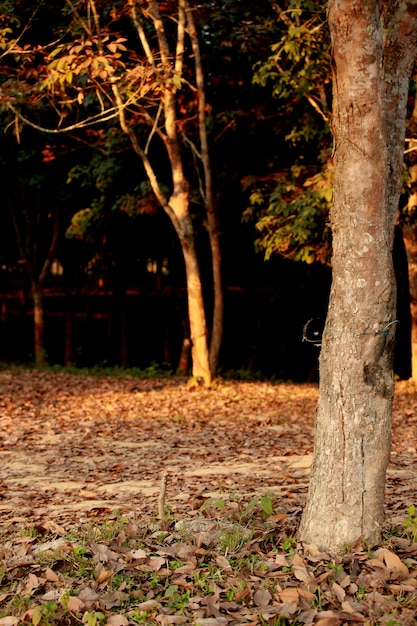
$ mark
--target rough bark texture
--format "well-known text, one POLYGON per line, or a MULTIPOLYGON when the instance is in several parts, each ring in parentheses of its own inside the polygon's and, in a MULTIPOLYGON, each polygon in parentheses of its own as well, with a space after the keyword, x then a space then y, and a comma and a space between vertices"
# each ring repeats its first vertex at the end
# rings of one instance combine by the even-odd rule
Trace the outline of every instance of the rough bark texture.
MULTIPOLYGON (((391 414, 394 389, 392 369, 396 311, 395 300, 395 282, 392 263, 392 244, 400 191, 402 154, 404 143, 405 113, 399 101, 410 74, 395 76, 395 86, 389 74, 394 65, 387 61, 387 31, 383 29, 377 0, 331 0, 329 4, 329 22, 332 39, 333 65, 333 126, 335 145, 334 205, 331 218, 333 237, 333 280, 320 360, 320 390, 316 424, 315 456, 308 497, 299 532, 299 539, 334 553, 344 544, 378 543, 384 516, 385 475, 390 452, 391 414), (390 93, 394 86, 397 96, 390 93)), ((392 25, 407 3, 390 3, 384 27, 392 25)), ((394 44, 401 33, 390 29, 394 44)), ((409 71, 400 65, 400 73, 409 71)))

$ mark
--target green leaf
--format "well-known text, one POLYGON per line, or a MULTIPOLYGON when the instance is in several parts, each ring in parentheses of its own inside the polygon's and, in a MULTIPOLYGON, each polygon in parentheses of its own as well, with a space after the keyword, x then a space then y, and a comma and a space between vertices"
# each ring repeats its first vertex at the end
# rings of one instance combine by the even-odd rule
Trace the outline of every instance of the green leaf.
POLYGON ((261 503, 261 507, 263 512, 268 516, 272 515, 273 511, 273 505, 271 497, 267 495, 263 496, 262 496, 260 501, 261 503))

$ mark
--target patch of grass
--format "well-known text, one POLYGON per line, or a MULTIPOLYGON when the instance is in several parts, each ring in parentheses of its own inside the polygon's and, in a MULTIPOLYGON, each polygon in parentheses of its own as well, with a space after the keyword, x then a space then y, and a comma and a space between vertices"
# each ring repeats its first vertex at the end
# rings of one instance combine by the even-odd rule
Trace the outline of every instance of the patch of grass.
POLYGON ((229 528, 223 529, 220 538, 220 543, 219 543, 221 551, 227 554, 233 554, 239 551, 244 546, 247 541, 251 539, 253 535, 253 531, 239 525, 234 525, 229 528))
POLYGON ((282 542, 282 550, 287 553, 291 554, 295 552, 297 543, 296 539, 293 537, 286 537, 282 542))

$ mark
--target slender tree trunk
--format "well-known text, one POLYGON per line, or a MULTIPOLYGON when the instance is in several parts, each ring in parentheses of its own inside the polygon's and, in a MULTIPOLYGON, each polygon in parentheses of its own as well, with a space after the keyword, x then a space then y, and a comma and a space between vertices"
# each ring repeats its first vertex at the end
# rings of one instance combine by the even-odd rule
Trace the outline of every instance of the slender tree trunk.
POLYGON ((64 365, 67 366, 72 365, 74 361, 73 338, 73 318, 72 313, 68 308, 65 312, 65 336, 64 359, 64 365))
POLYGON ((212 174, 209 151, 206 123, 206 104, 204 78, 198 35, 195 26, 192 10, 187 2, 186 13, 187 17, 188 31, 191 41, 195 60, 197 93, 198 97, 198 114, 201 156, 204 173, 204 196, 207 214, 208 230, 211 251, 213 283, 213 313, 209 354, 211 372, 214 377, 218 368, 219 356, 223 333, 224 305, 221 264, 222 265, 217 208, 214 200, 212 174))
MULTIPOLYGON (((395 114, 402 119, 393 123, 389 92, 390 79, 384 66, 384 48, 387 44, 387 30, 383 33, 378 0, 329 0, 329 17, 333 56, 333 127, 335 143, 334 205, 331 216, 333 236, 333 280, 320 360, 320 390, 316 421, 315 453, 308 497, 299 532, 299 539, 333 552, 345 544, 378 542, 384 517, 385 474, 390 452, 392 402, 394 390, 392 369, 396 314, 392 246, 401 183, 399 172, 404 141, 405 109, 396 101, 395 114)), ((383 26, 394 23, 391 14, 383 26)), ((400 14, 404 12, 405 3, 400 3, 400 14)))
POLYGON ((36 367, 44 367, 46 364, 46 357, 44 341, 44 301, 43 288, 41 284, 32 281, 33 312, 34 310, 34 343, 35 363, 36 367))
POLYGON ((173 222, 180 240, 185 264, 189 319, 191 338, 192 374, 197 379, 209 385, 213 379, 210 369, 207 336, 207 328, 200 270, 195 245, 195 238, 191 218, 189 214, 188 185, 186 189, 172 196, 170 200, 170 205, 177 217, 173 222))
MULTIPOLYGON (((193 365, 193 376, 209 385, 212 379, 209 360, 206 319, 200 270, 195 245, 195 236, 190 213, 189 196, 189 184, 184 171, 179 138, 176 107, 176 87, 164 77, 166 82, 161 98, 161 104, 164 114, 164 133, 155 120, 152 135, 155 131, 164 143, 170 164, 172 177, 172 194, 168 201, 162 190, 146 150, 141 148, 133 128, 128 125, 121 95, 115 82, 112 86, 116 103, 119 108, 119 119, 121 128, 128 136, 136 153, 140 156, 151 186, 159 203, 171 220, 179 238, 185 263, 189 321, 191 334, 191 350, 193 365)), ((133 2, 129 1, 130 15, 138 31, 139 38, 151 67, 155 69, 160 61, 169 73, 181 78, 184 52, 185 16, 186 0, 179 0, 178 7, 177 42, 174 56, 170 51, 162 19, 159 13, 158 3, 153 0, 148 0, 149 15, 153 22, 158 41, 158 56, 154 56, 133 2)))

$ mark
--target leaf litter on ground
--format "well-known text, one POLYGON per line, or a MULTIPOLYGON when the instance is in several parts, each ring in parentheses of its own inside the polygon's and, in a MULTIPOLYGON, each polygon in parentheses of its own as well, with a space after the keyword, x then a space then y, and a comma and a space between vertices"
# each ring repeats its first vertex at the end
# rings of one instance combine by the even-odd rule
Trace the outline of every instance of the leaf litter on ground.
POLYGON ((129 376, 111 378, 17 369, 0 370, 0 534, 0 625, 85 624, 89 625, 168 624, 224 625, 235 624, 337 626, 343 624, 417 624, 417 518, 414 507, 417 482, 416 461, 417 386, 412 382, 397 383, 393 420, 393 444, 386 491, 387 518, 383 544, 373 550, 345 550, 336 560, 313 546, 299 546, 294 538, 305 501, 314 440, 314 416, 318 393, 317 385, 220 380, 210 388, 191 387, 182 378, 142 379, 129 376), (161 476, 166 478, 167 489, 161 513, 161 476))

